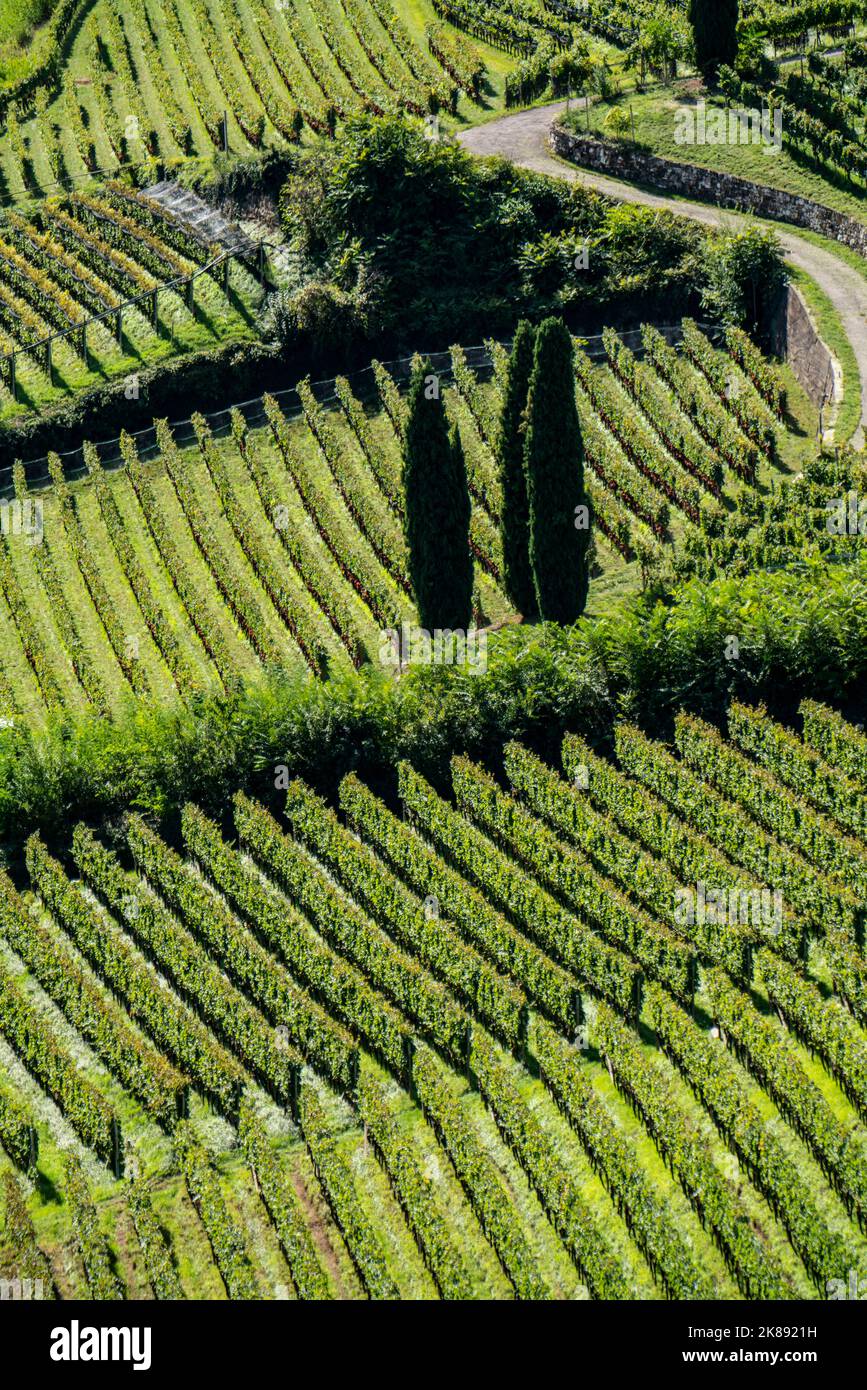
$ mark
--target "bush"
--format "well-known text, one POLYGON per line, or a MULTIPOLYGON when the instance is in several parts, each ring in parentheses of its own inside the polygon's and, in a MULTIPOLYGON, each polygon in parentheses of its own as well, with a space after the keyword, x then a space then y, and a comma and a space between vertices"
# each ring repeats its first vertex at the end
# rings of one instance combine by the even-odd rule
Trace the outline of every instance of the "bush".
MULTIPOLYGON (((610 201, 585 188, 515 168, 504 160, 477 161, 457 144, 427 141, 420 129, 396 118, 348 120, 333 144, 298 155, 298 164, 281 193, 280 211, 291 246, 300 258, 302 279, 332 284, 354 297, 374 284, 377 315, 368 330, 385 338, 395 355, 425 343, 472 341, 509 332, 523 312, 552 312, 561 307, 560 296, 580 283, 582 297, 598 306, 610 297, 604 256, 600 256, 578 277, 572 256, 563 258, 541 295, 525 274, 525 261, 544 239, 596 237, 604 244, 610 201)), ((654 260, 698 289, 686 252, 702 234, 695 229, 671 231, 678 219, 655 212, 654 260)), ((642 310, 666 293, 652 276, 631 292, 645 300, 642 310)))
POLYGON ((185 709, 140 705, 115 724, 95 717, 41 731, 7 730, 0 746, 0 838, 14 849, 35 827, 60 838, 68 835, 68 806, 91 822, 134 807, 170 823, 189 799, 222 818, 230 789, 242 788, 275 806, 274 767, 278 764, 331 792, 348 770, 361 770, 375 779, 389 778, 401 756, 441 785, 447 784, 449 759, 457 746, 480 761, 496 762, 510 737, 529 741, 556 762, 564 730, 579 730, 591 741, 608 736, 617 710, 654 732, 666 732, 673 712, 681 707, 720 721, 733 697, 766 704, 776 716, 793 716, 801 699, 851 701, 854 718, 863 720, 867 669, 867 556, 851 564, 810 563, 801 573, 778 571, 710 582, 691 581, 667 604, 640 598, 596 621, 581 620, 573 628, 512 626, 490 637, 485 675, 444 667, 415 667, 396 684, 372 669, 322 682, 280 675, 219 697, 204 698, 185 709), (727 636, 739 635, 740 660, 724 659, 727 636))
POLYGON ((772 230, 756 226, 726 235, 703 247, 704 283, 702 302, 705 311, 727 325, 741 328, 760 343, 767 344, 771 320, 787 278, 778 238, 772 230))

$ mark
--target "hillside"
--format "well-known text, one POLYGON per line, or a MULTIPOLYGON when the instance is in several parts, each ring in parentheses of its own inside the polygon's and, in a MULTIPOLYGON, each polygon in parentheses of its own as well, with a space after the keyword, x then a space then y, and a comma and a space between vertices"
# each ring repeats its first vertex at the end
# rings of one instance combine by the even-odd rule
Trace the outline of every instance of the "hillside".
MULTIPOLYGON (((812 1362, 830 1379, 859 1329, 824 1306, 862 1298, 867 1282, 867 511, 864 177, 864 0, 0 0, 0 1301, 22 1310, 18 1339, 41 1369, 92 1359, 190 1377, 293 1373, 319 1325, 266 1304, 578 1302, 568 1349, 586 1376, 592 1350, 627 1374, 694 1360, 812 1362), (684 194, 641 178, 643 155, 683 151, 676 131, 698 111, 736 114, 684 194), (761 176, 823 205, 820 220, 739 202, 733 215, 719 173, 761 176), (727 137, 746 106, 762 107, 780 140, 775 158, 727 137)), ((385 1359, 341 1324, 327 1365, 385 1359)), ((465 1364, 443 1325, 435 1350, 465 1364)))
POLYGON ((37 839, 28 846, 28 866, 41 911, 33 916, 7 880, 4 895, 4 1143, 14 1157, 36 1125, 43 1172, 58 1181, 63 1207, 30 1205, 53 1281, 68 1296, 94 1286, 93 1246, 107 1238, 117 1281, 127 1296, 150 1296, 172 1250, 185 1296, 422 1297, 810 1297, 863 1261, 867 1169, 863 963, 856 948, 865 850, 863 738, 811 705, 803 743, 749 707, 731 711, 732 744, 695 720, 678 724, 678 759, 628 725, 617 730, 618 767, 567 738, 563 775, 516 744, 507 749, 508 794, 471 762, 454 760, 454 809, 405 763, 398 770, 404 822, 353 776, 340 786, 340 818, 300 782, 291 783, 282 826, 244 796, 234 800, 242 857, 193 806, 184 811, 184 846, 205 880, 136 819, 127 827, 135 877, 82 826, 72 841, 77 888, 37 839), (78 1201, 56 1155, 59 1136, 76 1132, 110 1164, 117 1164, 119 1128, 135 1181, 147 1178, 163 1238, 143 1248, 139 1189, 112 1186, 94 1157, 85 1164, 85 1194, 101 1196, 102 1232, 75 1240, 64 1209, 78 1201), (843 801, 823 757, 833 742, 849 747, 851 772, 843 801), (706 894, 686 915, 676 883, 707 873, 706 894), (52 1018, 52 1061, 34 1052, 34 1023, 52 1018), (774 855, 780 899, 756 886, 774 855), (171 1135, 180 1146, 183 1181, 168 1176, 171 1135), (176 1098, 185 1078, 208 1102, 176 1098), (230 1128, 240 1112, 240 1151, 230 1128))

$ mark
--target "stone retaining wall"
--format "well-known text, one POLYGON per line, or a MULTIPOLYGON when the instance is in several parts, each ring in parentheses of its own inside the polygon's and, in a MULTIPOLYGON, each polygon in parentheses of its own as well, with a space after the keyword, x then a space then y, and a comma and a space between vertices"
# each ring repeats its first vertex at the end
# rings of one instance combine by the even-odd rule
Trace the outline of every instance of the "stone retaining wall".
POLYGON ((555 122, 550 129, 549 144, 556 155, 598 172, 739 211, 801 227, 842 243, 867 259, 867 225, 812 200, 726 173, 647 153, 626 141, 608 141, 568 131, 555 122))
POLYGON ((773 351, 786 360, 794 375, 814 406, 818 408, 829 407, 826 425, 832 422, 842 394, 842 368, 820 336, 802 296, 794 286, 789 285, 771 328, 773 351))
MULTIPOLYGON (((810 200, 720 172, 648 154, 625 142, 611 142, 569 132, 555 122, 551 127, 549 141, 554 154, 600 173, 764 217, 789 222, 843 243, 867 258, 867 226, 810 200)), ((785 360, 815 407, 829 407, 832 419, 842 395, 842 369, 819 334, 803 298, 793 285, 788 286, 772 326, 772 349, 785 360)))

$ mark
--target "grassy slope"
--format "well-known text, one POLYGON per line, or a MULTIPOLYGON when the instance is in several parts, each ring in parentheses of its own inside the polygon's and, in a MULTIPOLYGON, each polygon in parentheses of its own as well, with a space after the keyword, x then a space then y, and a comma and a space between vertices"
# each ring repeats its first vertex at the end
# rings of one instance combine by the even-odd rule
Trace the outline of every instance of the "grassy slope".
MULTIPOLYGON (((726 172, 812 199, 862 221, 867 220, 863 192, 842 179, 837 183, 819 169, 814 169, 785 148, 770 156, 762 146, 752 144, 696 145, 678 144, 675 140, 675 113, 678 106, 696 100, 696 82, 689 78, 667 88, 654 88, 642 93, 627 91, 610 102, 599 102, 592 107, 590 118, 590 133, 605 134, 605 118, 614 105, 620 106, 634 120, 635 138, 638 144, 663 157, 726 172)), ((577 130, 586 130, 585 116, 577 115, 571 117, 577 130)), ((705 97, 709 107, 718 104, 705 97)))
POLYGON ((48 18, 54 6, 55 0, 0 0, 0 90, 23 76, 28 69, 30 56, 35 46, 38 51, 40 25, 48 18))
MULTIPOLYGON (((130 1152, 154 1186, 154 1205, 171 1239, 185 1293, 194 1299, 225 1296, 204 1231, 173 1167, 170 1139, 155 1127, 109 1075, 25 971, 20 978, 54 1034, 75 1055, 83 1074, 100 1087, 120 1116, 130 1152)), ((0 1040, 0 1059, 14 1082, 36 1107, 41 1139, 38 1175, 28 1203, 58 1284, 66 1297, 84 1294, 84 1276, 74 1247, 68 1210, 63 1199, 62 1146, 78 1146, 63 1119, 0 1040)), ((384 1173, 349 1107, 320 1084, 318 1089, 369 1216, 379 1234, 404 1298, 430 1298, 435 1292, 384 1173)), ((442 1149, 411 1099, 371 1062, 385 1084, 396 1116, 433 1186, 435 1201, 465 1253, 477 1297, 502 1297, 510 1295, 501 1270, 442 1149)), ((502 1051, 499 1057, 537 1121, 564 1161, 590 1210, 621 1262, 637 1298, 661 1297, 642 1257, 576 1138, 540 1082, 502 1051)), ((217 1162, 225 1197, 254 1259, 261 1297, 291 1297, 291 1276, 231 1128, 193 1097, 192 1122, 217 1162)), ((582 1298, 582 1285, 513 1157, 505 1150, 488 1110, 462 1077, 449 1071, 449 1085, 513 1198, 524 1233, 547 1281, 558 1298, 582 1298)), ((602 1060, 591 1050, 580 1063, 612 1118, 635 1145, 645 1171, 667 1203, 686 1242, 724 1300, 739 1294, 717 1251, 635 1115, 612 1084, 602 1060)), ((814 1291, 775 1218, 686 1085, 644 1032, 641 1040, 720 1171, 736 1186, 749 1214, 801 1298, 814 1297, 814 1291)), ((335 1292, 342 1297, 359 1297, 358 1282, 297 1133, 260 1093, 258 1102, 273 1134, 287 1178, 301 1199, 335 1292)), ((149 1297, 146 1273, 121 1188, 92 1156, 83 1154, 87 1175, 99 1206, 101 1226, 112 1247, 118 1272, 133 1297, 149 1297)), ((751 1098, 798 1169, 828 1227, 846 1238, 861 1259, 867 1257, 867 1243, 850 1221, 805 1148, 754 1081, 732 1061, 751 1098)), ((792 1050, 846 1125, 858 1125, 852 1106, 820 1064, 781 1027, 781 1042, 792 1050)), ((0 948, 14 968, 16 959, 0 948)))
MULTIPOLYGON (((144 623, 134 595, 118 563, 89 478, 72 484, 83 529, 125 632, 138 638, 152 699, 170 701, 177 698, 174 682, 144 623)), ((242 512, 241 540, 248 536, 267 552, 285 587, 306 614, 336 671, 347 667, 347 652, 281 547, 273 545, 273 526, 229 435, 215 442, 235 480, 235 495, 242 512)), ((159 504, 194 583, 198 599, 228 644, 232 665, 242 676, 253 677, 260 668, 256 654, 223 599, 197 546, 162 463, 145 464, 159 504)), ((212 690, 220 685, 217 674, 179 599, 148 530, 124 468, 106 474, 152 592, 191 659, 195 671, 212 690)), ((50 489, 42 494, 46 530, 54 561, 87 655, 116 708, 127 686, 72 557, 50 489)), ((352 614, 371 659, 377 659, 380 628, 336 564, 301 503, 289 473, 267 430, 255 431, 255 444, 294 532, 301 532, 352 614)), ((199 451, 195 446, 186 450, 198 497, 234 570, 257 595, 269 631, 290 665, 301 659, 272 602, 258 580, 229 522, 199 451)), ((306 463, 343 534, 352 539, 353 552, 377 570, 410 618, 411 608, 382 569, 366 539, 359 532, 302 417, 288 423, 291 447, 306 463)), ((762 469, 759 482, 762 489, 800 470, 815 446, 816 414, 792 375, 783 367, 790 407, 785 429, 778 430, 778 458, 762 469)), ((638 561, 626 563, 600 535, 596 539, 598 565, 591 584, 588 613, 602 614, 641 584, 638 561)), ((328 416, 339 445, 351 490, 396 534, 400 527, 378 490, 340 411, 328 416)), ((16 572, 44 632, 54 634, 49 602, 38 575, 32 549, 22 541, 11 545, 16 572)), ((449 388, 448 411, 458 420, 467 451, 485 471, 494 471, 492 461, 467 407, 449 388)), ((477 565, 477 576, 485 624, 497 624, 510 616, 510 605, 500 586, 477 565)), ((22 710, 34 717, 34 684, 16 640, 10 635, 9 679, 20 694, 22 710)), ((48 653, 72 712, 80 711, 86 703, 64 652, 52 634, 48 653)), ((820 326, 842 359, 848 389, 854 371, 830 306, 821 306, 820 326)), ((397 439, 383 411, 369 415, 374 439, 390 454, 395 471, 400 468, 397 439)), ((671 510, 671 538, 676 545, 684 536, 684 521, 675 507, 671 510)), ((847 395, 841 415, 842 425, 857 417, 857 399, 847 395)), ((481 403, 494 403, 494 384, 480 387, 481 403)), ((735 487, 729 473, 723 497, 732 507, 735 487)), ((603 369, 614 392, 622 394, 607 369, 603 369)))

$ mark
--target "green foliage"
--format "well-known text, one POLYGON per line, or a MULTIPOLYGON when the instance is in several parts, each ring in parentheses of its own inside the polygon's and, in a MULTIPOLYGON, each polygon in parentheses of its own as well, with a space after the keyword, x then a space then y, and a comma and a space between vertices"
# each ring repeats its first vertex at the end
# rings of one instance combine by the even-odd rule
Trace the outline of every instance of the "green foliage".
POLYGON ((130 1028, 123 1010, 104 996, 91 974, 82 967, 58 930, 45 925, 30 913, 6 874, 0 871, 0 933, 98 1056, 129 1091, 139 1099, 147 1113, 168 1129, 186 1108, 188 1080, 130 1028))
POLYGON ((581 1140, 595 1169, 599 1173, 653 1272, 674 1299, 694 1299, 709 1296, 709 1283, 678 1233, 674 1219, 662 1195, 653 1187, 628 1139, 611 1118, 582 1065, 579 1055, 548 1025, 539 1019, 533 1024, 532 1047, 546 1083, 581 1140))
POLYGON ((407 121, 348 119, 331 146, 301 156, 281 195, 281 213, 292 247, 300 255, 304 280, 333 283, 351 297, 369 338, 414 346, 420 341, 477 341, 485 335, 510 332, 521 312, 553 312, 564 302, 584 296, 596 305, 616 298, 623 291, 670 310, 673 296, 683 302, 698 288, 692 251, 703 234, 668 214, 615 208, 592 191, 523 171, 504 161, 475 162, 457 143, 430 141, 407 121), (539 289, 529 267, 550 242, 555 253, 539 289), (588 270, 576 277, 573 258, 586 235, 594 242, 588 270), (558 255, 560 238, 567 241, 571 254, 558 255), (636 287, 636 266, 643 268, 636 287))
MULTIPOLYGON (((525 1001, 523 995, 500 976, 443 919, 429 919, 420 901, 381 863, 372 851, 341 826, 333 812, 303 784, 297 782, 289 791, 286 814, 293 831, 325 867, 386 931, 420 964, 450 987, 507 1045, 518 1048, 523 1042, 525 1001)), ((420 971, 419 978, 445 1015, 456 1009, 452 999, 420 971)), ((379 979, 379 972, 371 971, 371 975, 379 979)), ((458 1023, 459 1037, 464 1035, 458 1023)))
MULTIPOLYGON (((535 1005, 568 1029, 576 1023, 579 1012, 575 983, 567 973, 522 934, 504 916, 493 908, 484 894, 449 866, 411 827, 388 810, 353 774, 340 784, 340 801, 349 825, 419 894, 436 900, 439 909, 477 949, 525 991, 535 1005)), ((410 786, 433 806, 438 800, 434 791, 407 762, 398 766, 399 786, 403 794, 410 786)))
POLYGON ((52 1299, 57 1296, 50 1264, 39 1246, 33 1221, 27 1208, 19 1182, 12 1171, 7 1170, 2 1173, 3 1199, 5 1210, 4 1233, 6 1245, 15 1251, 16 1272, 20 1279, 42 1282, 41 1298, 52 1299))
MULTIPOLYGON (((374 925, 368 916, 346 900, 300 847, 284 834, 263 809, 240 798, 236 801, 237 823, 245 841, 290 897, 307 913, 319 932, 364 973, 371 990, 380 991, 412 1019, 459 1066, 465 1062, 470 1023, 448 993, 374 925)), ((334 834, 333 816, 298 782, 289 788, 286 812, 300 841, 311 847, 327 864, 330 840, 332 857, 343 847, 345 863, 352 850, 334 834)), ((387 1060, 401 1075, 405 1061, 391 1056, 387 1060)), ((406 1052, 406 1042, 401 1039, 401 1054, 406 1052)))
POLYGON ((564 766, 573 779, 572 786, 528 750, 515 742, 507 745, 504 752, 505 769, 514 788, 532 810, 586 855, 600 872, 610 876, 625 890, 638 899, 663 923, 691 942, 701 957, 721 962, 737 979, 750 978, 752 938, 748 932, 735 927, 723 934, 701 922, 685 926, 675 922, 678 878, 665 860, 676 863, 678 876, 694 882, 710 869, 700 839, 674 823, 662 824, 648 798, 640 805, 640 788, 634 792, 635 814, 633 823, 628 784, 622 786, 615 771, 576 738, 567 738, 563 751, 564 766), (588 781, 590 794, 573 782, 579 767, 588 781))
POLYGON ((391 1114, 383 1087, 372 1074, 364 1074, 360 1081, 358 1099, 359 1110, 372 1143, 377 1151, 424 1260, 434 1279, 443 1299, 467 1299, 473 1297, 471 1281, 463 1257, 454 1242, 453 1233, 437 1206, 433 1185, 420 1169, 411 1144, 402 1134, 395 1117, 391 1114))
POLYGON ((796 1166, 768 1130, 765 1119, 752 1101, 736 1070, 717 1042, 706 1034, 656 985, 648 987, 648 1014, 663 1050, 671 1057, 724 1134, 786 1228, 794 1246, 820 1292, 826 1292, 828 1279, 845 1277, 845 1271, 855 1263, 854 1249, 827 1231, 796 1166))
POLYGON ((485 1150, 459 1102, 451 1094, 447 1078, 434 1053, 424 1046, 415 1051, 413 1066, 413 1082, 420 1103, 446 1149, 479 1220, 518 1296, 523 1299, 541 1300, 553 1296, 535 1266, 511 1197, 497 1170, 497 1166, 485 1150))
POLYGON ((196 1139, 188 1122, 184 1122, 176 1131, 175 1144, 178 1161, 189 1191, 190 1197, 198 1212, 206 1231, 229 1298, 233 1300, 253 1300, 259 1297, 249 1253, 237 1220, 228 1210, 220 1185, 218 1173, 206 1151, 196 1139))
MULTIPOLYGON (((263 882, 259 873, 222 840, 218 828, 193 806, 186 807, 183 816, 184 836, 188 849, 232 904, 250 923, 267 945, 281 957, 302 983, 397 1074, 403 1077, 410 1031, 398 1014, 369 986, 362 973, 323 942, 306 917, 290 907, 285 897, 263 882)), ((293 847, 262 807, 241 796, 236 799, 236 818, 240 836, 256 855, 267 858, 269 870, 288 892, 315 919, 315 903, 324 902, 318 924, 320 928, 329 908, 336 932, 344 920, 338 913, 341 900, 333 893, 324 900, 320 887, 328 882, 302 856, 292 853, 293 847)), ((345 937, 355 936, 350 924, 345 937)))
POLYGON ((800 853, 811 864, 835 878, 863 901, 867 894, 867 852, 858 840, 842 832, 837 825, 813 809, 796 793, 780 786, 771 774, 726 742, 714 727, 684 713, 677 716, 675 729, 676 745, 683 761, 714 786, 721 795, 742 806, 756 822, 783 844, 800 853))
POLYGON ((456 762, 454 777, 457 802, 462 811, 554 896, 559 897, 581 921, 585 921, 614 946, 622 949, 654 977, 662 981, 680 999, 691 1003, 694 986, 696 961, 693 950, 659 922, 653 920, 592 867, 580 853, 565 846, 554 834, 515 800, 503 793, 492 776, 466 759, 456 762))
MULTIPOLYGON (((725 1040, 773 1098, 778 1107, 811 1150, 829 1181, 863 1229, 867 1215, 867 1156, 860 1145, 852 1142, 852 1130, 837 1117, 823 1094, 802 1069, 792 1048, 786 1046, 777 1027, 767 1018, 758 1013, 749 996, 734 988, 721 971, 712 970, 705 973, 703 980, 715 1017, 722 1029, 725 1040)), ((762 951, 757 962, 759 980, 767 987, 780 964, 769 951, 762 951)))
POLYGON ((25 1171, 35 1167, 38 1154, 38 1135, 30 1108, 8 1079, 0 1079, 0 1144, 12 1161, 20 1168, 25 1171))
POLYGON ((867 796, 858 783, 820 757, 792 731, 769 718, 765 709, 735 703, 729 708, 729 734, 744 753, 751 756, 776 778, 819 810, 836 820, 850 834, 863 840, 867 835, 867 796))
POLYGON ((72 1152, 65 1155, 65 1173, 64 1194, 70 1207, 76 1243, 83 1265, 91 1298, 98 1302, 125 1299, 125 1290, 113 1267, 113 1257, 109 1243, 99 1228, 97 1211, 79 1160, 72 1152))
POLYGON ((226 907, 222 899, 138 817, 130 817, 127 826, 128 842, 136 864, 192 934, 232 980, 271 1021, 285 1030, 285 1041, 291 1041, 316 1069, 344 1092, 353 1090, 358 1066, 358 1051, 351 1037, 299 989, 271 955, 226 907))
POLYGON ((867 789, 867 738, 862 729, 849 723, 836 711, 814 700, 806 699, 800 705, 805 743, 814 749, 831 764, 838 767, 862 788, 867 789))
POLYGON ((465 813, 471 796, 463 775, 463 759, 453 759, 455 790, 462 803, 458 811, 431 793, 429 788, 411 776, 411 769, 401 770, 400 790, 408 818, 432 841, 442 855, 485 894, 492 904, 514 921, 539 946, 559 959, 588 989, 608 999, 625 1015, 636 1016, 640 1009, 641 971, 635 964, 592 933, 585 922, 577 918, 472 825, 465 813))
MULTIPOLYGON (((841 930, 854 937, 863 914, 858 900, 842 885, 837 885, 759 825, 736 803, 708 793, 708 786, 702 777, 632 726, 619 725, 614 733, 617 753, 623 769, 651 790, 695 830, 705 835, 730 861, 742 865, 763 884, 782 889, 789 906, 823 929, 841 930)), ((751 781, 757 770, 750 763, 746 778, 751 781)))
POLYGON ((562 320, 549 319, 542 323, 537 333, 527 402, 524 457, 529 513, 529 554, 538 611, 544 620, 573 623, 585 609, 589 576, 590 518, 583 478, 583 446, 575 401, 572 340, 562 320), (587 507, 586 519, 576 515, 579 507, 587 507))
MULTIPOLYGON (((752 1227, 740 1198, 716 1167, 704 1143, 693 1130, 660 1067, 645 1055, 637 1036, 626 1027, 605 1004, 598 1005, 593 1040, 611 1068, 617 1087, 626 1095, 651 1129, 656 1143, 706 1229, 712 1234, 745 1298, 779 1299, 788 1297, 791 1291, 775 1260, 752 1227)), ((652 999, 665 1000, 661 991, 650 985, 648 993, 652 999)))
POLYGON ((288 1262, 294 1284, 301 1298, 307 1300, 324 1300, 331 1297, 328 1279, 320 1262, 305 1214, 292 1185, 291 1179, 271 1146, 266 1130, 259 1119, 249 1098, 245 1097, 240 1112, 239 1135, 245 1154, 255 1172, 263 1199, 267 1207, 288 1262))
POLYGON ((79 1074, 73 1056, 46 1030, 44 1018, 4 966, 0 965, 0 1032, 30 1072, 57 1105, 84 1144, 91 1148, 104 1163, 115 1164, 120 1137, 119 1124, 113 1111, 96 1087, 79 1074))
POLYGON ((867 559, 848 564, 814 561, 798 572, 780 570, 685 584, 668 604, 639 598, 595 622, 581 621, 572 628, 511 626, 489 638, 487 673, 469 674, 454 668, 414 668, 396 684, 371 671, 333 677, 325 683, 284 675, 202 700, 189 710, 147 704, 111 723, 90 717, 70 725, 54 720, 43 733, 16 726, 0 742, 0 835, 16 845, 37 825, 54 836, 66 830, 70 805, 91 822, 132 807, 169 819, 191 798, 216 816, 224 811, 227 789, 241 788, 273 801, 275 765, 327 788, 355 767, 382 774, 405 756, 428 775, 444 778, 455 746, 484 761, 495 759, 509 737, 533 739, 555 756, 566 729, 581 729, 592 739, 609 732, 617 706, 640 718, 644 727, 659 731, 681 706, 721 721, 732 698, 763 700, 774 710, 796 707, 800 700, 856 699, 867 668, 867 559), (740 660, 721 658, 731 633, 739 635, 740 660))
MULTIPOLYGON (((99 912, 72 883, 36 835, 29 840, 26 849, 27 866, 35 889, 82 954, 138 1023, 224 1113, 235 1116, 244 1082, 243 1070, 217 1042, 199 1018, 161 987, 155 975, 115 922, 99 912)), ((84 858, 93 838, 82 826, 77 845, 84 858)))
POLYGON ((526 1105, 512 1079, 501 1064, 490 1039, 479 1029, 473 1036, 472 1070, 480 1089, 492 1112, 503 1139, 513 1152, 535 1190, 548 1217, 593 1296, 600 1299, 621 1299, 630 1297, 629 1283, 613 1253, 607 1239, 590 1213, 580 1190, 549 1136, 526 1105))
MULTIPOLYGON (((786 274, 778 240, 773 230, 760 227, 750 227, 743 231, 730 233, 717 240, 706 242, 703 249, 702 306, 706 313, 725 324, 741 328, 762 344, 768 341, 771 320, 786 282, 786 274)), ((706 0, 712 6, 718 0, 706 0)))
POLYGON ((300 1058, 292 1048, 283 1046, 263 1015, 230 983, 207 953, 148 890, 124 872, 117 857, 107 849, 83 826, 78 826, 73 837, 73 854, 87 884, 103 899, 111 911, 125 920, 128 933, 162 970, 188 1004, 233 1054, 237 1056, 268 1091, 285 1105, 291 1103, 296 1089, 300 1058))
POLYGON ((853 1023, 847 1010, 835 998, 826 999, 812 981, 806 980, 790 965, 764 948, 755 961, 757 972, 771 1002, 808 1046, 822 1057, 827 1067, 862 1116, 867 1116, 867 1045, 861 1032, 853 1023))
POLYGON ((160 1225, 151 1201, 150 1189, 143 1179, 137 1177, 127 1184, 127 1200, 143 1256, 149 1282, 156 1299, 180 1301, 184 1298, 184 1293, 174 1264, 168 1239, 160 1225))
POLYGON ((350 1167, 344 1160, 327 1128, 322 1110, 310 1085, 302 1084, 299 1100, 299 1119, 313 1166, 327 1196, 332 1212, 341 1231, 356 1269, 370 1299, 393 1300, 400 1296, 388 1270, 385 1254, 379 1239, 358 1196, 350 1167))

